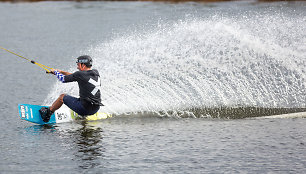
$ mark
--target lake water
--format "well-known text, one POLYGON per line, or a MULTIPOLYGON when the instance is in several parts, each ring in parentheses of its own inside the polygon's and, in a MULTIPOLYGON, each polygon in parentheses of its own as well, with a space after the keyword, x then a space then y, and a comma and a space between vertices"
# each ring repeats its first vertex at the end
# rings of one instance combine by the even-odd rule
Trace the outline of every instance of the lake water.
POLYGON ((0 50, 1 97, 0 102, 1 119, 0 124, 0 173, 306 173, 306 146, 305 129, 306 120, 302 118, 288 119, 265 119, 259 117, 269 115, 305 111, 306 90, 306 74, 304 69, 306 64, 306 2, 288 2, 258 3, 254 1, 238 2, 206 3, 121 2, 48 2, 26 3, 0 3, 0 45, 30 59, 52 67, 69 71, 76 71, 75 58, 87 53, 94 58, 94 67, 100 71, 102 83, 102 99, 105 106, 100 110, 114 114, 112 119, 94 122, 77 122, 45 126, 41 126, 20 120, 18 113, 17 103, 42 104, 50 105, 62 92, 77 96, 78 89, 76 84, 60 84, 53 76, 45 74, 44 70, 10 53, 0 50))

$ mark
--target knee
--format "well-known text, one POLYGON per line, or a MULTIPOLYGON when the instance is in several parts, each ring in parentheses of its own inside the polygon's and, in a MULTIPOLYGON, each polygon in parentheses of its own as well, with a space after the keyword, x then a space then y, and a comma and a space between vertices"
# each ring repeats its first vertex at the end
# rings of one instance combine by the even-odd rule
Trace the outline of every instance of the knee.
POLYGON ((60 101, 63 102, 63 99, 66 94, 61 94, 59 97, 60 101))

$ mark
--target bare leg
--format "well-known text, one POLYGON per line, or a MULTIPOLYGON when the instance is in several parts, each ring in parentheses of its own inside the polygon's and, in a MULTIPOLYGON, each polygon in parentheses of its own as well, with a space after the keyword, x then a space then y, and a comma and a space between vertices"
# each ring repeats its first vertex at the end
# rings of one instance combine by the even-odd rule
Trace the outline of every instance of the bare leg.
POLYGON ((63 99, 65 95, 66 94, 61 94, 58 98, 52 105, 50 108, 50 111, 53 112, 54 112, 58 109, 63 105, 63 99))

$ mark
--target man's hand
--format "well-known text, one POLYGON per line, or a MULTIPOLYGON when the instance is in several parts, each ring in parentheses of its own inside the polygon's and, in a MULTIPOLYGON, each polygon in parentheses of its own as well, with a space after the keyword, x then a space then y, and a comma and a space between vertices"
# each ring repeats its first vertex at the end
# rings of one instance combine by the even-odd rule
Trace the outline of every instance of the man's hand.
POLYGON ((51 73, 55 75, 55 71, 57 71, 61 73, 62 73, 61 70, 57 69, 51 69, 51 73))
POLYGON ((52 68, 50 72, 55 75, 55 69, 52 68))

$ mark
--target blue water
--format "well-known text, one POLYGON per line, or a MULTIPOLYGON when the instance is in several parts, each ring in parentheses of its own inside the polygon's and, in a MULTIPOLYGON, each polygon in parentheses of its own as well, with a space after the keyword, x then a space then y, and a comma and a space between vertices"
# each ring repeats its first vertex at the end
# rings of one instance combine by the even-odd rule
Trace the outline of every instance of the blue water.
POLYGON ((41 68, 0 49, 1 98, 0 103, 1 118, 0 125, 0 173, 302 173, 306 173, 305 148, 305 119, 253 119, 261 116, 292 112, 305 111, 305 43, 306 39, 305 16, 306 2, 289 2, 257 3, 253 1, 208 3, 118 2, 48 2, 26 3, 0 3, 0 29, 1 46, 48 66, 69 71, 76 71, 75 58, 83 54, 90 54, 94 59, 94 67, 101 71, 103 101, 106 106, 100 110, 113 113, 114 117, 107 120, 95 122, 77 122, 46 126, 39 126, 19 119, 17 107, 18 103, 39 104, 50 104, 62 93, 78 95, 77 84, 60 84, 53 76, 46 74, 41 68))

